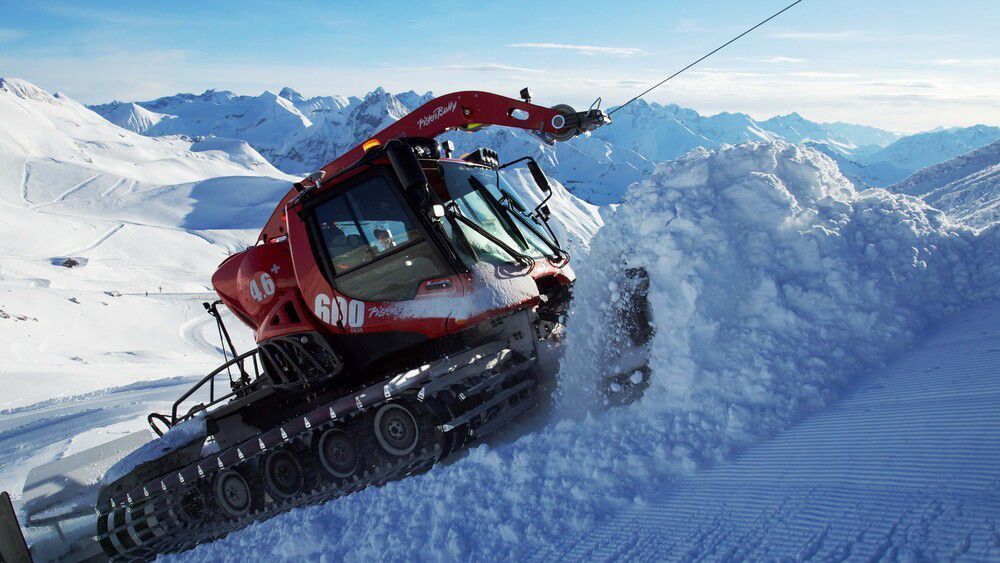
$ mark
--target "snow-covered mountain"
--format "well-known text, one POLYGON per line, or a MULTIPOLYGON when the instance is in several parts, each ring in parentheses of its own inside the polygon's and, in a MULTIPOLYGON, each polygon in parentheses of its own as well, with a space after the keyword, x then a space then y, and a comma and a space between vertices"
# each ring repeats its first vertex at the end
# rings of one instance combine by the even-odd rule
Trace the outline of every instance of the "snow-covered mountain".
POLYGON ((270 92, 265 92, 258 96, 238 96, 228 91, 209 90, 199 95, 181 94, 160 98, 147 102, 127 103, 115 102, 90 108, 117 125, 137 131, 131 124, 154 121, 140 133, 151 136, 183 134, 190 136, 215 136, 243 139, 273 163, 281 156, 281 150, 289 137, 310 127, 313 123, 289 100, 270 92), (136 107, 136 112, 122 108, 136 107), (138 109, 147 110, 140 115, 138 109))
POLYGON ((120 102, 91 106, 93 110, 118 125, 146 135, 154 136, 175 134, 210 135, 243 139, 285 172, 300 174, 314 170, 365 139, 372 133, 430 99, 430 93, 420 95, 412 91, 393 96, 380 88, 363 97, 323 96, 307 98, 286 86, 277 94, 267 91, 258 96, 239 96, 227 91, 208 90, 201 94, 179 94, 141 102, 120 102))
MULTIPOLYGON (((432 95, 419 96, 412 92, 396 96, 379 87, 366 95, 363 99, 353 98, 345 105, 338 109, 330 108, 312 113, 313 126, 295 132, 285 138, 278 154, 274 158, 275 165, 286 171, 302 173, 314 170, 370 137, 374 133, 395 121, 430 99, 432 95)), ((325 98, 313 98, 299 104, 304 107, 314 104, 325 104, 325 98)), ((289 87, 281 91, 289 94, 289 87)))
POLYGON ((848 157, 864 166, 866 179, 873 185, 884 186, 901 181, 916 171, 964 154, 1000 139, 1000 127, 981 125, 968 127, 959 127, 932 131, 906 136, 880 150, 859 158, 848 157))
POLYGON ((348 98, 341 96, 322 96, 310 98, 305 98, 299 93, 289 87, 285 87, 279 91, 278 96, 291 101, 300 112, 307 117, 312 118, 313 114, 323 112, 339 111, 353 105, 356 105, 362 101, 354 96, 348 98))
POLYGON ((930 204, 944 211, 951 217, 974 227, 984 227, 993 222, 1000 221, 1000 140, 947 161, 922 169, 903 181, 888 187, 892 191, 920 197, 930 204))
POLYGON ((191 346, 204 341, 201 304, 213 270, 228 254, 253 242, 258 227, 270 214, 274 201, 286 191, 290 180, 243 140, 215 137, 145 136, 115 125, 63 94, 51 94, 23 80, 0 78, 0 224, 4 225, 0 245, 0 350, 5 362, 0 409, 70 394, 179 373, 176 365, 209 365, 216 362, 214 346, 191 346))
MULTIPOLYGON (((894 133, 862 125, 812 122, 795 113, 759 122, 743 113, 722 113, 706 117, 690 109, 638 100, 615 114, 613 123, 587 136, 551 147, 543 146, 530 134, 518 131, 470 137, 451 136, 460 147, 472 149, 482 136, 504 156, 512 159, 529 154, 546 161, 553 176, 561 178, 574 193, 598 205, 621 201, 625 187, 647 175, 655 163, 673 159, 697 147, 712 148, 749 141, 785 139, 790 142, 823 144, 840 157, 865 155, 878 150, 899 137, 894 133)), ((287 86, 276 95, 266 92, 257 98, 210 90, 200 95, 182 94, 150 101, 92 106, 115 123, 149 135, 182 132, 187 134, 233 136, 247 140, 281 170, 301 175, 313 170, 361 142, 392 121, 430 100, 433 93, 418 94, 412 91, 394 95, 379 87, 363 97, 323 96, 307 98, 287 86), (122 106, 133 106, 154 113, 154 117, 134 110, 121 110, 122 106), (301 117, 290 117, 291 109, 301 117)))
POLYGON ((153 112, 135 103, 113 102, 102 108, 102 115, 109 121, 129 130, 142 134, 146 134, 163 119, 174 119, 174 116, 153 112))
MULTIPOLYGON (((651 103, 640 99, 614 113, 614 122, 584 137, 546 147, 528 133, 517 131, 490 132, 471 138, 457 134, 450 137, 464 150, 488 143, 508 159, 530 154, 546 162, 549 173, 563 180, 573 193, 595 204, 620 202, 627 186, 649 174, 655 163, 673 159, 697 147, 712 149, 748 141, 784 141, 811 146, 835 159, 846 176, 858 186, 884 186, 897 182, 918 170, 968 152, 1000 138, 1000 128, 984 126, 946 129, 906 136, 869 126, 839 122, 825 123, 812 121, 795 112, 759 121, 746 114, 725 112, 709 116, 672 104, 651 103)), ((280 169, 292 174, 303 174, 316 169, 433 97, 432 93, 418 94, 412 91, 394 95, 379 87, 363 97, 325 96, 306 98, 287 86, 276 95, 268 92, 255 97, 209 90, 200 95, 180 94, 145 102, 104 104, 92 108, 113 122, 146 135, 177 133, 243 138, 280 169)))
POLYGON ((824 144, 840 154, 860 157, 886 146, 899 138, 899 134, 869 126, 839 122, 829 123, 818 123, 806 119, 794 111, 787 115, 774 117, 759 123, 762 128, 789 142, 800 144, 807 143, 824 144))

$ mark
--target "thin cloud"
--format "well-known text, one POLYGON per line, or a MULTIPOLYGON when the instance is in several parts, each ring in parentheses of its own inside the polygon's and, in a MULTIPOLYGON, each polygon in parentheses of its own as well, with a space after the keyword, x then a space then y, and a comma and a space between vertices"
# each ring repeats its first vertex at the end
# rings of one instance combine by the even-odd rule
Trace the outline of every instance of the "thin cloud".
POLYGON ((943 104, 955 104, 973 106, 979 106, 1000 103, 1000 97, 987 94, 932 94, 910 93, 874 93, 859 96, 859 99, 872 101, 913 105, 923 105, 931 107, 939 107, 943 104))
POLYGON ((794 73, 789 73, 789 76, 804 78, 827 79, 856 78, 860 75, 853 73, 821 72, 796 72, 794 73))
POLYGON ((584 55, 601 55, 622 56, 627 57, 645 52, 641 49, 628 47, 611 47, 584 45, 549 43, 518 43, 509 45, 509 47, 569 50, 584 55))
POLYGON ((15 40, 25 36, 26 34, 25 32, 20 30, 7 28, 0 28, 0 42, 6 42, 15 40))
POLYGON ((771 64, 798 63, 806 62, 806 59, 783 56, 770 56, 772 57, 752 58, 737 57, 737 60, 760 63, 771 64))
POLYGON ((673 25, 672 31, 678 33, 691 33, 707 31, 706 29, 701 26, 694 20, 680 20, 673 25))
POLYGON ((929 80, 875 80, 859 82, 856 85, 863 86, 896 88, 913 89, 939 89, 943 86, 937 82, 929 80))
POLYGON ((807 40, 830 41, 840 41, 856 39, 861 37, 861 32, 852 30, 829 32, 784 32, 772 33, 770 36, 774 38, 785 39, 807 40))
POLYGON ((607 79, 592 78, 582 81, 585 85, 593 87, 620 88, 635 89, 647 87, 655 83, 655 81, 632 80, 628 79, 621 80, 607 79))
POLYGON ((534 73, 544 73, 545 70, 505 65, 501 64, 486 63, 484 64, 461 64, 447 65, 439 68, 454 70, 488 72, 511 72, 534 73))
POLYGON ((952 66, 995 66, 1000 65, 1000 58, 968 58, 964 59, 954 58, 944 58, 930 61, 933 65, 952 66))
POLYGON ((183 25, 197 22, 193 20, 174 15, 166 16, 162 14, 146 16, 132 12, 103 9, 95 9, 89 6, 80 6, 64 2, 48 2, 40 4, 40 9, 53 16, 61 18, 107 25, 146 26, 165 25, 183 25))

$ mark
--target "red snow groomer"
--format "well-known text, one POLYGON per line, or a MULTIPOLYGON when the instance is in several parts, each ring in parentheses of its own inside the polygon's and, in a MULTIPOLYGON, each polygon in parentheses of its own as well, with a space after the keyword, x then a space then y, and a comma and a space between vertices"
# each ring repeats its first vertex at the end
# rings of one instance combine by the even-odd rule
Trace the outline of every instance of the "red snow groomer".
MULTIPOLYGON (((322 501, 430 468, 436 461, 509 423, 538 402, 541 373, 537 368, 539 345, 559 332, 574 277, 567 255, 548 224, 550 187, 538 164, 529 156, 501 166, 496 152, 484 147, 459 157, 435 137, 452 130, 474 131, 489 125, 528 129, 547 142, 565 140, 610 122, 603 111, 532 105, 526 88, 518 100, 474 90, 449 94, 430 101, 298 183, 282 199, 261 232, 257 245, 224 260, 211 280, 221 300, 206 306, 218 322, 233 358, 185 393, 168 412, 149 415, 150 426, 161 438, 150 440, 113 466, 101 483, 89 534, 66 548, 75 560, 94 553, 114 559, 151 558, 162 552, 183 550, 296 506, 322 501), (241 355, 233 347, 217 307, 221 303, 253 330, 258 347, 241 355), (528 209, 507 175, 545 195, 541 203, 528 209)), ((91 452, 81 465, 109 453, 91 452)))

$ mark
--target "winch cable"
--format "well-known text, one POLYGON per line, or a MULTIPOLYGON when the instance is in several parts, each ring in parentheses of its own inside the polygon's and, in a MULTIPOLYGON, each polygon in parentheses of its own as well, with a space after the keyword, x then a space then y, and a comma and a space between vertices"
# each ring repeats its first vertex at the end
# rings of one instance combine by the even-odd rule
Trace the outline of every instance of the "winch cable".
POLYGON ((803 1, 804 0, 797 0, 738 35, 673 74, 617 107, 608 112, 609 116, 655 89, 726 47, 736 41, 765 24, 776 17, 803 1))

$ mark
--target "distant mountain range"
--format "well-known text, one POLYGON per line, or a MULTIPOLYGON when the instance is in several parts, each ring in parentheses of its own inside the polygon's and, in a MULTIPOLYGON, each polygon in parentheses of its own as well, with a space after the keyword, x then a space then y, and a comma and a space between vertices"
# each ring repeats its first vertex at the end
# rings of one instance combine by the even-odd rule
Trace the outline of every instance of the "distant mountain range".
MULTIPOLYGON (((614 122, 586 136, 548 147, 526 131, 488 129, 473 135, 455 133, 448 136, 463 150, 486 144, 497 149, 503 157, 510 159, 529 154, 540 160, 576 194, 595 204, 619 202, 627 186, 649 174, 656 163, 673 159, 697 147, 712 149, 728 144, 779 139, 812 146, 836 160, 846 176, 859 186, 886 186, 900 181, 919 169, 953 158, 1000 139, 1000 128, 982 125, 933 131, 907 136, 862 124, 814 122, 796 113, 757 120, 746 114, 726 112, 705 116, 692 109, 637 100, 614 115, 614 122)), ((275 94, 267 91, 258 96, 244 96, 225 91, 208 90, 201 94, 178 94, 147 101, 113 103, 91 106, 94 111, 124 128, 149 136, 172 135, 231 137, 244 140, 279 169, 292 174, 307 174, 369 137, 373 133, 433 98, 433 93, 419 94, 413 91, 392 94, 379 87, 362 97, 322 96, 307 98, 287 86, 275 94)))
POLYGON ((992 222, 1000 221, 1000 140, 952 159, 920 170, 902 182, 889 186, 890 190, 919 197, 933 206, 946 212, 950 217, 974 227, 984 227, 992 222))
MULTIPOLYGON (((226 92, 208 92, 200 96, 182 95, 149 104, 172 113, 162 113, 137 104, 113 104, 105 109, 136 129, 170 131, 187 121, 193 133, 142 135, 115 124, 61 93, 51 94, 25 80, 0 78, 0 215, 0 224, 6 225, 5 237, 0 238, 0 281, 21 277, 29 284, 47 287, 69 281, 104 284, 112 278, 122 290, 144 291, 154 283, 182 291, 201 290, 222 258, 251 243, 295 178, 278 170, 243 139, 194 133, 227 127, 230 133, 260 139, 279 128, 267 123, 296 124, 289 115, 304 123, 322 123, 339 108, 356 107, 350 122, 361 134, 392 119, 366 110, 390 100, 395 117, 406 113, 398 98, 375 92, 364 100, 331 98, 304 100, 268 95, 241 99, 226 92), (66 280, 53 278, 52 267, 70 257, 82 265, 66 280), (263 122, 247 108, 269 103, 275 112, 263 122), (222 119, 218 127, 209 117, 222 119)), ((572 244, 587 240, 601 224, 597 209, 573 197, 555 180, 549 205, 557 215, 554 225, 561 239, 572 244)), ((534 205, 545 196, 526 181, 513 187, 525 201, 534 205)), ((310 126, 300 130, 304 139, 307 132, 320 138, 322 131, 310 126)), ((418 96, 408 102, 419 105, 418 96)))

